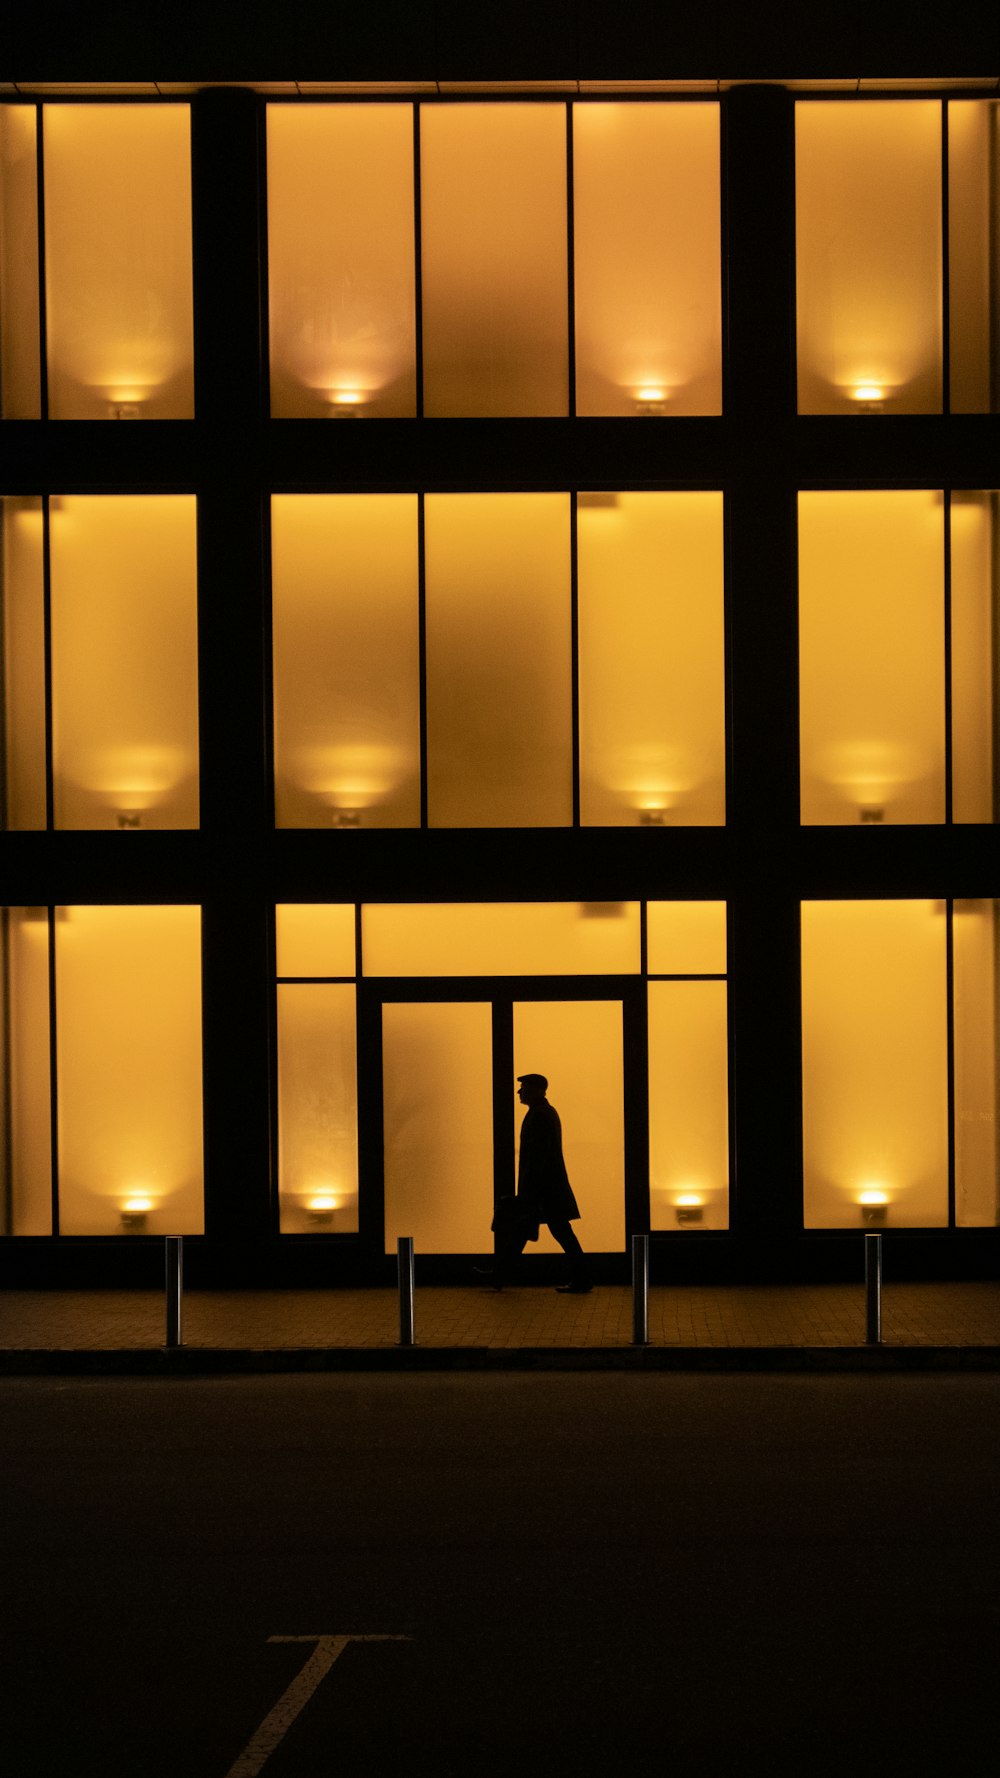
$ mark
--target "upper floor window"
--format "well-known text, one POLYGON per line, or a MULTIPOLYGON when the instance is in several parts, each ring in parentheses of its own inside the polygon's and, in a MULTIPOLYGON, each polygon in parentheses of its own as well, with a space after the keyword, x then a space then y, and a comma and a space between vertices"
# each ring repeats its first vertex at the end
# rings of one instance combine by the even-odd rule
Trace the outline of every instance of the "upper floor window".
POLYGON ((271 106, 267 107, 271 410, 275 416, 469 416, 712 414, 721 413, 721 266, 718 109, 716 105, 499 103, 271 106))
POLYGON ((46 103, 0 107, 0 414, 5 418, 190 418, 194 413, 190 109, 184 105, 46 103))

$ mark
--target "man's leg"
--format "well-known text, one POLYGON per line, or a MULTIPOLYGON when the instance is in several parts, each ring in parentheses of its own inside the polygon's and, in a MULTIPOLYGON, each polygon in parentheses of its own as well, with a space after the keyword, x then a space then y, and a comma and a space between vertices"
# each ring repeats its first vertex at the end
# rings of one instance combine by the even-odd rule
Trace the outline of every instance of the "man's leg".
POLYGON ((583 1294, 592 1288, 585 1255, 580 1243, 568 1219, 549 1220, 548 1227, 553 1237, 566 1253, 570 1266, 570 1274, 568 1284, 556 1288, 574 1293, 583 1294))

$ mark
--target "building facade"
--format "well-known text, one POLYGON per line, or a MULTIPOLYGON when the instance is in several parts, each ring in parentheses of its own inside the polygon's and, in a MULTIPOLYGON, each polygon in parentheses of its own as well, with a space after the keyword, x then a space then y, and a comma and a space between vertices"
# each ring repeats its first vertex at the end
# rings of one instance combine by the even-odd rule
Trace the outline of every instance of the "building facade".
POLYGON ((164 1233, 187 1234, 194 1280, 379 1280, 403 1232, 438 1277, 463 1278, 515 1173, 515 1074, 547 1073, 598 1275, 623 1277, 629 1232, 652 1230, 654 1277, 853 1276, 864 1229, 885 1228, 898 1275, 984 1275, 995 1263, 998 1208, 997 655, 1000 321, 998 81, 571 81, 490 90, 438 81, 83 91, 21 86, 3 96, 0 288, 4 611, 4 1276, 38 1282, 152 1279, 164 1233))

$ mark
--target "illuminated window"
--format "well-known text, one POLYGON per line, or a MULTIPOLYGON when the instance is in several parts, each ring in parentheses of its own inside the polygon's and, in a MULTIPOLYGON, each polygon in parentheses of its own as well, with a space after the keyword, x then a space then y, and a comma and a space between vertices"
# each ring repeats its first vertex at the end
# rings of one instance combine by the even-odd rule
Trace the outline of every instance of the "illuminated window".
POLYGON ((1000 531, 997 491, 969 492, 952 491, 950 499, 951 587, 951 704, 953 819, 957 822, 993 823, 997 820, 998 672, 998 614, 1000 607, 1000 531))
POLYGON ((942 407, 942 107, 938 101, 800 101, 796 106, 796 243, 798 335, 798 403, 800 413, 937 413, 942 407))
POLYGON ((575 332, 577 365, 576 412, 582 415, 721 414, 721 272, 719 114, 717 105, 598 103, 573 106, 575 332))
POLYGON ((7 497, 0 500, 0 601, 2 608, 4 770, 2 826, 9 829, 42 829, 46 827, 45 606, 43 504, 39 497, 7 497))
POLYGON ((450 1253, 482 1253, 490 1238, 494 1191, 493 1106, 493 1061, 490 1005, 486 1003, 389 1004, 382 1008, 385 1247, 393 1253, 399 1235, 413 1235, 416 1250, 450 1253))
POLYGON ((953 913, 955 1220, 958 1227, 995 1226, 1000 1220, 1000 1182, 997 1146, 998 1082, 998 967, 1000 963, 1000 904, 995 900, 956 900, 953 913))
POLYGON ((715 493, 580 493, 578 503, 580 747, 580 806, 583 825, 705 825, 725 822, 725 740, 722 495, 715 493))
POLYGON ((536 903, 370 904, 362 909, 364 974, 371 976, 429 976, 576 975, 637 973, 640 967, 639 903, 540 902, 536 903))
POLYGON ((413 108, 404 104, 272 106, 267 106, 269 306, 272 414, 281 417, 385 417, 413 415, 416 409, 413 139, 413 108))
POLYGON ((652 1230, 725 1230, 729 1225, 728 1041, 726 907, 722 902, 649 902, 647 909, 648 991, 650 1208, 652 1230))
POLYGON ((0 1107, 4 1138, 0 1146, 0 1233, 8 1235, 49 1235, 52 1231, 51 1082, 49 1004, 49 922, 46 908, 10 907, 0 909, 0 991, 0 1050, 0 1107))
POLYGON ((43 108, 45 184, 45 252, 49 415, 60 419, 189 418, 194 414, 193 357, 190 108, 184 105, 47 104, 43 108))
POLYGON ((469 104, 421 107, 421 224, 424 414, 431 416, 559 415, 568 413, 568 341, 566 111, 561 104, 469 104))
POLYGON ((281 904, 276 909, 279 1225, 281 1233, 350 1234, 358 1231, 358 1117, 355 961, 355 910, 352 904, 281 904))
POLYGON ((0 417, 7 419, 33 419, 41 416, 40 334, 39 305, 37 189, 37 111, 34 105, 0 105, 0 417))
MULTIPOLYGON (((948 1224, 947 923, 945 904, 927 901, 809 901, 802 906, 803 1089, 805 1222, 807 1227, 939 1226, 948 1224)), ((970 1024, 980 1020, 987 1007, 969 1010, 970 1024)))
POLYGON ((417 500, 415 495, 281 496, 272 500, 274 694, 276 820, 279 827, 356 826, 417 826, 420 822, 420 751, 417 500))
POLYGON ((951 410, 956 413, 995 412, 1000 408, 1000 337, 996 320, 1000 307, 1000 244, 997 182, 1000 171, 1000 106, 995 100, 951 101, 947 104, 949 195, 949 282, 951 410))

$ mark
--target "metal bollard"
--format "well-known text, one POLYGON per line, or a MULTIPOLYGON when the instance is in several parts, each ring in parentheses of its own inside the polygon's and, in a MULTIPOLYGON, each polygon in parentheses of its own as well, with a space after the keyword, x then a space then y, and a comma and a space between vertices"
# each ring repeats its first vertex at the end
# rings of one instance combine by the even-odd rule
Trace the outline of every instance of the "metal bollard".
POLYGON ((414 1274, 414 1237, 397 1237, 397 1253, 399 1304, 400 1346, 411 1347, 415 1345, 414 1274))
POLYGON ((880 1233, 865 1233, 865 1289, 866 1311, 866 1344, 881 1344, 882 1237, 880 1233))
POLYGON ((648 1283, 649 1261, 649 1237, 647 1233, 633 1233, 632 1241, 633 1345, 648 1345, 648 1283))
POLYGON ((165 1243, 166 1332, 165 1345, 168 1349, 182 1346, 183 1256, 183 1236, 166 1236, 165 1243))

